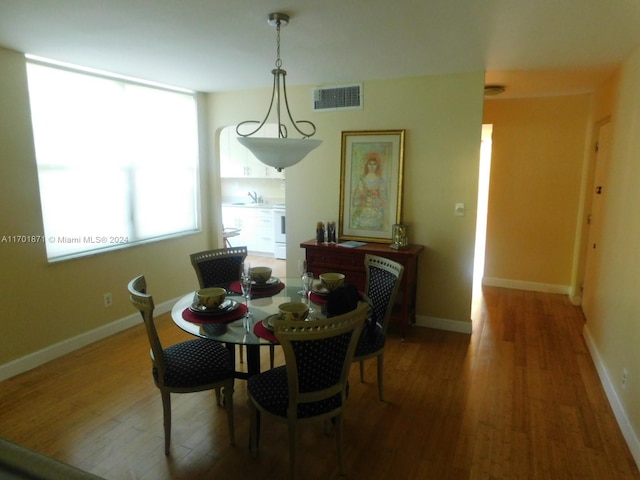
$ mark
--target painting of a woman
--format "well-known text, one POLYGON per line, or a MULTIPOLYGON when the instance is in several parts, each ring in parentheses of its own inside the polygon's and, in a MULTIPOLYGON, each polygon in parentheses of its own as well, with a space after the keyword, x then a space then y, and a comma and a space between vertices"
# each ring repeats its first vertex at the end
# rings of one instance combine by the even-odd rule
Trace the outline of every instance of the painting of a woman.
POLYGON ((343 131, 341 156, 339 214, 338 230, 340 239, 358 241, 386 243, 391 241, 393 225, 401 222, 404 145, 404 130, 381 130, 379 131, 343 131))
POLYGON ((387 215, 388 203, 388 189, 387 184, 388 180, 383 171, 383 166, 381 158, 379 154, 375 152, 368 152, 364 158, 363 171, 352 191, 351 203, 352 205, 352 213, 350 221, 350 227, 354 229, 362 229, 378 231, 385 230, 385 220, 387 215))

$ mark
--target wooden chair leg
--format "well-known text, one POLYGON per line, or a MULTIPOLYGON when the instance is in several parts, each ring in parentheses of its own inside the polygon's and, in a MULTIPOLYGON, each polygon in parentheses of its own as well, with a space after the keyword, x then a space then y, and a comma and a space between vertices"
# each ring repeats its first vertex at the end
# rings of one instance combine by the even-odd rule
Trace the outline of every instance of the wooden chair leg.
POLYGON ((380 401, 384 401, 383 394, 383 353, 379 353, 381 354, 377 356, 377 371, 378 383, 379 397, 380 401))
POLYGON ((161 389, 161 395, 163 407, 163 419, 165 439, 165 455, 169 455, 170 449, 171 425, 171 410, 170 393, 161 389))
POLYGON ((239 352, 239 357, 240 363, 244 363, 243 346, 241 345, 238 346, 239 352))
POLYGON ((258 412, 257 408, 249 398, 250 424, 250 452, 253 457, 256 457, 258 453, 258 445, 259 441, 258 436, 258 412))
POLYGON ((274 345, 270 345, 270 368, 273 369, 274 367, 275 348, 275 346, 274 345))
POLYGON ((343 418, 343 414, 341 413, 336 417, 337 429, 338 455, 339 459, 339 463, 340 475, 345 475, 344 452, 344 445, 343 418))
POLYGON ((233 406, 233 394, 234 390, 233 385, 233 380, 227 385, 223 388, 225 407, 228 420, 228 423, 230 442, 231 445, 235 445, 234 413, 233 406))

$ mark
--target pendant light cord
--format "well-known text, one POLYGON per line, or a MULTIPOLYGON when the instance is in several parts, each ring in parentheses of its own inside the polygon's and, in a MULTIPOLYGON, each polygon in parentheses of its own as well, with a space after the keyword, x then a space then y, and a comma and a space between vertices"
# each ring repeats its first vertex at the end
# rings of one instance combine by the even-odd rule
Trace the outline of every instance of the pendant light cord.
POLYGON ((277 30, 276 41, 277 46, 276 49, 276 60, 275 65, 277 69, 280 69, 282 65, 282 61, 280 57, 280 37, 281 21, 277 19, 276 30, 277 30))

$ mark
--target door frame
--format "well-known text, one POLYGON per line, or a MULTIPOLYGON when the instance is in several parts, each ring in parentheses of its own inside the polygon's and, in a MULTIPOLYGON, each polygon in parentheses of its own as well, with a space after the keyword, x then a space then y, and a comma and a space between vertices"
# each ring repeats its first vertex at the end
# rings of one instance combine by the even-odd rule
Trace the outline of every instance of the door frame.
MULTIPOLYGON (((601 130, 605 127, 611 128, 611 116, 607 116, 594 123, 587 158, 588 163, 583 176, 583 187, 581 195, 581 206, 579 214, 579 222, 576 240, 576 252, 570 298, 574 305, 582 305, 584 300, 584 284, 590 252, 589 244, 593 239, 595 233, 590 222, 590 217, 593 212, 596 183, 598 183, 597 170, 599 154, 598 149, 602 134, 601 130)), ((605 165, 609 159, 603 157, 600 152, 600 164, 605 165)), ((604 175, 604 168, 601 168, 600 176, 604 175)), ((599 226, 603 222, 598 222, 599 226)))

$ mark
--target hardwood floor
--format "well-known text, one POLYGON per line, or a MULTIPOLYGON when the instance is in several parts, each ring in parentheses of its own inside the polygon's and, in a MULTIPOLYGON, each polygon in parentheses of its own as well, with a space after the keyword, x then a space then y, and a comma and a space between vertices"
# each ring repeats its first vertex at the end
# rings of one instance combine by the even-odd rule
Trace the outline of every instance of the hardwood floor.
MULTIPOLYGON (((345 414, 346 466, 348 479, 640 479, 640 474, 618 428, 582 338, 583 315, 564 296, 485 287, 483 300, 479 303, 472 336, 421 328, 411 329, 406 342, 400 342, 397 332, 390 332, 385 358, 385 403, 378 401, 374 362, 366 362, 366 383, 360 384, 356 365, 351 369, 349 406, 345 414)), ((234 398, 237 446, 229 446, 224 410, 216 406, 213 392, 172 396, 173 410, 171 456, 164 456, 161 401, 151 379, 146 336, 142 324, 18 376, 0 383, 0 436, 109 479, 195 479, 221 477, 232 479, 282 479, 288 472, 287 426, 263 419, 260 456, 254 460, 248 452, 248 416, 245 382, 237 380, 234 398)), ((319 424, 302 427, 299 437, 299 479, 339 478, 335 436, 319 424)), ((161 337, 167 345, 188 337, 171 323, 168 314, 157 318, 161 337)), ((263 365, 267 365, 268 349, 263 349, 263 365)), ((282 361, 281 352, 277 351, 277 363, 282 361)))

